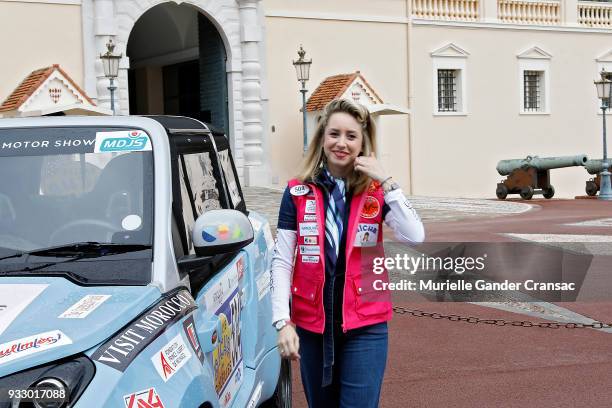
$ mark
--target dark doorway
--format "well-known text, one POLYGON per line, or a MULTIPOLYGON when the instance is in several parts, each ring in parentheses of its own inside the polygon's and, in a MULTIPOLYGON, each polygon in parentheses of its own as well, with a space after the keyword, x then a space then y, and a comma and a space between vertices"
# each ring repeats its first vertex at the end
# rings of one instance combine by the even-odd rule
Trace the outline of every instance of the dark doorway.
POLYGON ((134 26, 128 40, 127 51, 131 67, 128 71, 130 114, 164 114, 188 116, 210 123, 224 131, 229 132, 228 98, 226 66, 227 57, 223 41, 216 27, 202 14, 192 6, 172 3, 164 3, 152 8, 141 16, 134 26))

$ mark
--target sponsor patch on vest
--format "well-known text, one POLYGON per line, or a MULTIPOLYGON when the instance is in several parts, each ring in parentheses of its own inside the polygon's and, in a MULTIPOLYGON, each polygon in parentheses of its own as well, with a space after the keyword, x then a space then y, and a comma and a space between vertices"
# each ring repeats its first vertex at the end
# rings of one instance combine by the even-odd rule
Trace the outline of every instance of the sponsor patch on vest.
POLYGON ((319 261, 319 256, 302 255, 302 262, 305 263, 318 263, 319 261))
POLYGON ((367 196, 365 200, 363 208, 361 213, 361 217, 370 219, 375 217, 379 214, 380 210, 380 205, 379 200, 372 196, 367 196))
POLYGON ((355 247, 368 247, 375 246, 377 242, 379 224, 375 224, 359 223, 358 226, 354 244, 355 247))
POLYGON ((299 232, 301 236, 318 236, 319 234, 318 230, 318 226, 316 222, 307 222, 305 223, 299 223, 299 232))
POLYGON ((302 196, 307 194, 310 190, 310 188, 306 185, 301 184, 303 185, 297 185, 291 188, 290 190, 290 194, 294 196, 302 196))
POLYGON ((320 253, 320 247, 317 245, 300 245, 299 250, 300 248, 300 254, 305 255, 319 255, 320 253))
POLYGON ((307 214, 315 214, 316 212, 316 201, 314 200, 308 200, 306 201, 305 212, 307 214))
POLYGON ((316 221, 317 218, 315 214, 305 214, 304 217, 304 221, 316 221))
POLYGON ((308 236, 304 237, 304 244, 312 245, 316 245, 317 243, 317 237, 315 236, 308 236))

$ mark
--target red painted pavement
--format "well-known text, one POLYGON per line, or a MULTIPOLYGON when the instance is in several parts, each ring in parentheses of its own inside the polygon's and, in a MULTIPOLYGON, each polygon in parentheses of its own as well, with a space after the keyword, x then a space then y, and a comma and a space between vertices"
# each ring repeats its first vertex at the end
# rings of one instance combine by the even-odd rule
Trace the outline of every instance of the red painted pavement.
MULTIPOLYGON (((590 329, 556 329, 505 327, 396 315, 390 323, 389 356, 381 400, 381 407, 612 407, 612 334, 590 329)), ((595 200, 530 200, 539 207, 524 214, 451 222, 427 223, 427 241, 457 242, 466 241, 505 241, 509 239, 498 233, 535 233, 612 235, 612 227, 569 227, 562 224, 602 218, 612 218, 612 204, 595 200)), ((480 317, 538 321, 536 318, 463 303, 400 304, 406 307, 447 314, 471 315, 480 317)), ((612 322, 612 302, 591 302, 558 304, 601 321, 612 322)), ((298 363, 294 363, 294 407, 307 407, 300 381, 298 363)), ((600 273, 607 267, 599 265, 600 273)))

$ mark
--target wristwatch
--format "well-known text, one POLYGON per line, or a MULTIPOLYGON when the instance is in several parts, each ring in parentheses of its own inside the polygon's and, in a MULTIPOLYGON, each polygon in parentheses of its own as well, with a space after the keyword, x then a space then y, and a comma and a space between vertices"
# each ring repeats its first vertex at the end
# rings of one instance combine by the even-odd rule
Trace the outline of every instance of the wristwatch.
POLYGON ((400 188, 399 184, 397 182, 393 181, 390 184, 388 189, 384 189, 383 191, 385 195, 386 194, 392 191, 400 188))
POLYGON ((278 331, 279 331, 287 325, 288 325, 289 321, 289 320, 282 319, 273 323, 273 327, 278 331))

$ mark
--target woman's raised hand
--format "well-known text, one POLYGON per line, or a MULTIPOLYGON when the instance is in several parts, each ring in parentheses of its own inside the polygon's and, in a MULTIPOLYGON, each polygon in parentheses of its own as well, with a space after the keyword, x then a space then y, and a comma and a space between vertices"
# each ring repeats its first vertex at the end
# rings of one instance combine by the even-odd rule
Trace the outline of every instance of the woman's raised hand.
POLYGON ((386 173, 377 159, 373 151, 369 156, 359 156, 355 159, 354 164, 354 170, 359 171, 365 174, 374 180, 380 182, 386 179, 386 173))
POLYGON ((299 338, 295 329, 292 324, 287 324, 278 332, 278 336, 277 343, 278 347, 281 357, 293 360, 300 360, 299 349, 299 338))

